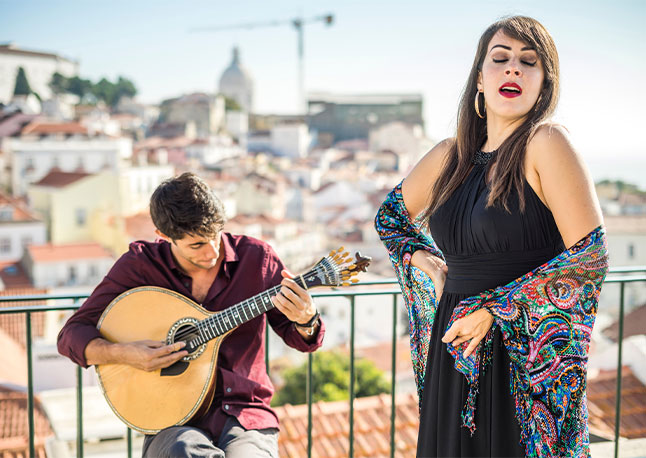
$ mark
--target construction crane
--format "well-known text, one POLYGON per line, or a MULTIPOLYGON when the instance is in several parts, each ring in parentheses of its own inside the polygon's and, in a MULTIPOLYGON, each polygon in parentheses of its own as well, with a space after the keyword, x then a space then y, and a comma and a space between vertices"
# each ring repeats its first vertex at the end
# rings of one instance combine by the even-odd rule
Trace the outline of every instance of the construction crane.
POLYGON ((327 14, 304 19, 300 17, 287 20, 278 20, 266 22, 247 23, 228 25, 214 26, 195 28, 191 29, 190 32, 218 32, 226 30, 243 29, 250 29, 288 25, 292 26, 297 30, 298 44, 298 65, 299 95, 300 109, 306 113, 304 85, 304 26, 311 23, 322 22, 328 26, 332 25, 334 20, 333 14, 327 14))

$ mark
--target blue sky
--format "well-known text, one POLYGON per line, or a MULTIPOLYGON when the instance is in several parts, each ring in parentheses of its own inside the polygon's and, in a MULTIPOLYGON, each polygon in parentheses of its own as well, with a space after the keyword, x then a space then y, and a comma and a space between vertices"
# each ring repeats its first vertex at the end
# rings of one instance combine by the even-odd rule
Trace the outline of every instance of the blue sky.
POLYGON ((255 79, 257 112, 293 113, 298 107, 297 50, 296 32, 288 26, 210 33, 189 33, 190 28, 316 16, 329 12, 335 15, 335 23, 329 28, 318 22, 305 27, 305 89, 352 93, 379 92, 421 92, 425 98, 426 132, 436 140, 453 134, 458 99, 471 64, 479 36, 490 23, 507 14, 527 14, 541 21, 553 35, 560 55, 562 82, 561 103, 555 119, 569 128, 574 145, 586 157, 595 178, 620 177, 640 182, 646 188, 646 150, 643 132, 646 120, 646 91, 643 86, 646 67, 646 1, 551 0, 437 1, 268 1, 123 1, 20 1, 0 0, 0 42, 12 41, 24 48, 53 51, 80 61, 80 75, 89 78, 127 76, 135 81, 143 101, 150 102, 192 91, 214 91, 220 75, 230 62, 232 45, 240 46, 242 60, 255 79))

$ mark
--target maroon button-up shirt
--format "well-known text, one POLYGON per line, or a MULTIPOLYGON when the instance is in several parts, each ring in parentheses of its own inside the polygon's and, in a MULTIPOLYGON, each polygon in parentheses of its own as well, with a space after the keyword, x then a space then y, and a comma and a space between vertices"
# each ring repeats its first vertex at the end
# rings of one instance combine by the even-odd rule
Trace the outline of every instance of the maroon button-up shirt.
MULTIPOLYGON (((316 339, 308 344, 284 314, 275 308, 240 326, 224 339, 219 351, 215 397, 212 406, 203 417, 192 420, 189 424, 205 430, 217 441, 228 415, 235 416, 245 429, 278 428, 278 419, 270 404, 274 390, 265 368, 265 322, 267 318, 274 331, 290 346, 303 352, 312 352, 321 346, 325 330, 322 322, 316 339)), ((103 311, 112 300, 128 289, 146 285, 162 287, 176 291, 196 301, 192 294, 192 279, 181 271, 171 253, 170 244, 164 241, 150 242, 139 241, 131 243, 129 251, 120 257, 106 276, 81 307, 67 322, 58 336, 58 351, 83 367, 88 367, 84 354, 85 348, 91 340, 100 336, 96 325, 103 311)), ((223 232, 221 239, 224 257, 221 267, 202 305, 208 311, 219 311, 279 284, 282 279, 280 273, 284 266, 271 247, 260 240, 223 232)))

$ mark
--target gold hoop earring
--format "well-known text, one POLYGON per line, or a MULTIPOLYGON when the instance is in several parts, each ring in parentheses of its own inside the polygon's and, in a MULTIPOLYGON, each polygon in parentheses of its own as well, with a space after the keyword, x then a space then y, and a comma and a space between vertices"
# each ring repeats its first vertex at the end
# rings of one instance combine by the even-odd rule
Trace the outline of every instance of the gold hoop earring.
POLYGON ((479 96, 480 92, 478 91, 477 90, 475 97, 475 101, 474 106, 475 104, 475 110, 479 118, 484 119, 485 117, 480 113, 479 106, 479 96))

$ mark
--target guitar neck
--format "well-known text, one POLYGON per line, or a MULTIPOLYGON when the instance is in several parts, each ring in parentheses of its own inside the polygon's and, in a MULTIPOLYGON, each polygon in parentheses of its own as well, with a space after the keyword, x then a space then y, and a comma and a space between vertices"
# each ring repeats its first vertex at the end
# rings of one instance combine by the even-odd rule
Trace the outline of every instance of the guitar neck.
MULTIPOLYGON (((191 342, 191 346, 197 347, 253 319, 274 308, 271 298, 277 294, 283 286, 277 285, 239 303, 232 306, 201 321, 198 326, 199 330, 199 336, 191 342)), ((306 288, 300 276, 293 279, 300 287, 306 288)))

